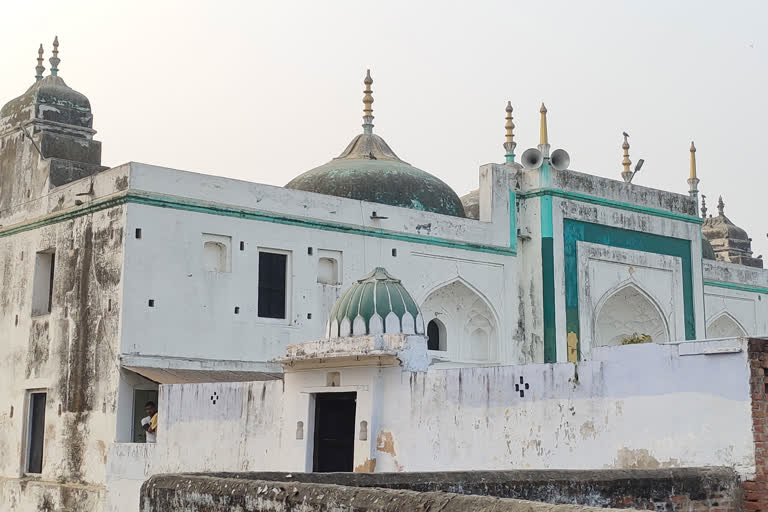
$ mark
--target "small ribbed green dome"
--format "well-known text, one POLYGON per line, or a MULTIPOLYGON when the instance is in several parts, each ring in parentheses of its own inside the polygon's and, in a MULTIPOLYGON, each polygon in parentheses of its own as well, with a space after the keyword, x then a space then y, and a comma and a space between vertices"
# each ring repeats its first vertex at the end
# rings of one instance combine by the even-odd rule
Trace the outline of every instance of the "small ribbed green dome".
POLYGON ((424 334, 423 318, 416 303, 398 279, 394 278, 382 266, 377 268, 356 282, 342 294, 332 309, 328 322, 328 338, 374 334, 424 334))

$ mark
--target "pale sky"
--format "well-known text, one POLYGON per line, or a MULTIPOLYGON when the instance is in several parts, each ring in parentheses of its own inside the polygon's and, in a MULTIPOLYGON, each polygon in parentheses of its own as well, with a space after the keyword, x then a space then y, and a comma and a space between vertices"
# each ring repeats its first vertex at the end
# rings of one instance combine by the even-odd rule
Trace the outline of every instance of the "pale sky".
POLYGON ((630 133, 630 158, 647 160, 635 183, 687 194, 689 144, 695 139, 701 190, 715 215, 717 196, 723 194, 728 217, 752 235, 754 253, 768 255, 768 227, 764 207, 768 169, 763 152, 768 104, 768 2, 762 1, 400 1, 130 1, 0 1, 0 70, 0 104, 19 95, 33 82, 37 45, 44 42, 48 59, 54 34, 60 38, 60 74, 69 85, 90 97, 105 166, 135 161, 277 185, 338 155, 361 128, 363 76, 369 67, 373 77, 375 128, 402 159, 443 179, 461 195, 477 187, 479 164, 503 161, 504 109, 507 99, 513 103, 518 155, 538 142, 538 107, 543 100, 548 107, 550 144, 570 152, 572 169, 620 180, 622 130, 630 133))

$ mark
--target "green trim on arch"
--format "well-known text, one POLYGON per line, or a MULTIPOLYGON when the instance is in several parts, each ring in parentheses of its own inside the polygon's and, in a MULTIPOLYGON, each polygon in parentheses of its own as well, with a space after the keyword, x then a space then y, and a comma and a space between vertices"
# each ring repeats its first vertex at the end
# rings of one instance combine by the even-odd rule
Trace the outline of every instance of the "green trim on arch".
POLYGON ((580 332, 578 290, 578 271, 577 242, 582 241, 620 248, 673 256, 681 258, 682 264, 685 334, 687 340, 696 339, 695 313, 693 291, 693 273, 690 240, 670 237, 573 220, 565 219, 563 224, 564 240, 564 263, 566 314, 566 332, 575 332, 580 341, 580 332))
POLYGON ((130 191, 121 195, 95 201, 80 208, 52 214, 37 220, 0 229, 0 238, 91 214, 98 211, 130 203, 156 207, 254 220, 350 234, 465 250, 470 251, 512 256, 517 256, 516 247, 507 247, 459 241, 422 235, 400 233, 380 229, 308 219, 273 213, 221 205, 195 200, 141 192, 130 191))

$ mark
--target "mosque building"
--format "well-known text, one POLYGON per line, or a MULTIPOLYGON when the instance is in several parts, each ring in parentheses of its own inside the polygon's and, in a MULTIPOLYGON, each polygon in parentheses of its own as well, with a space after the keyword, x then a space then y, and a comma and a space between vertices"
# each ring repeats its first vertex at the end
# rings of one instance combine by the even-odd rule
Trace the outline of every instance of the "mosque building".
POLYGON ((511 103, 507 103, 503 161, 479 167, 479 188, 462 197, 435 175, 403 161, 374 129, 373 80, 369 71, 364 78, 362 130, 338 156, 279 187, 133 162, 111 167, 102 164, 90 101, 62 79, 56 38, 48 76, 40 46, 34 84, 0 111, 0 508, 16 512, 38 510, 98 511, 138 510, 140 484, 153 474, 198 471, 355 471, 359 472, 717 466, 731 468, 742 482, 766 482, 766 461, 753 410, 768 399, 752 388, 768 335, 768 274, 747 233, 725 216, 722 198, 714 218, 700 199, 694 144, 690 148, 689 192, 682 194, 634 185, 627 136, 616 181, 573 170, 564 149, 549 150, 547 107, 540 105, 540 144, 517 156, 511 103), (157 443, 147 443, 141 424, 146 401, 159 404, 157 443), (675 411, 673 420, 643 423, 658 410, 675 411))

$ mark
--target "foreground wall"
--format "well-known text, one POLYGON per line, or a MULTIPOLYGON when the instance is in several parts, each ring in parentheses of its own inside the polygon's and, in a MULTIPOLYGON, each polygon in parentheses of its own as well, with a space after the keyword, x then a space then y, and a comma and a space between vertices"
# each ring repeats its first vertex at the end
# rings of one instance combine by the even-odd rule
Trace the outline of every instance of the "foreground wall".
POLYGON ((735 469, 742 479, 760 482, 763 469, 756 470, 750 383, 751 373, 746 340, 729 340, 663 345, 648 344, 595 349, 595 360, 577 364, 563 363, 434 370, 423 373, 402 372, 399 368, 347 368, 286 373, 285 381, 161 386, 159 440, 152 453, 113 453, 109 468, 116 468, 109 489, 119 485, 126 496, 143 478, 153 474, 198 471, 311 471, 313 433, 310 420, 315 393, 357 391, 355 461, 356 471, 395 472, 461 470, 653 468, 723 466, 735 469), (328 371, 340 371, 340 385, 328 387, 328 371), (139 474, 121 476, 129 467, 139 474))
MULTIPOLYGON (((726 468, 677 468, 679 469, 570 471, 534 470, 409 473, 219 473, 156 476, 149 480, 142 491, 146 510, 149 503, 156 508, 159 496, 168 497, 168 484, 199 495, 216 495, 233 488, 254 487, 254 481, 259 481, 252 499, 273 488, 277 491, 287 488, 299 491, 302 498, 309 498, 325 489, 341 489, 348 494, 352 488, 359 488, 416 491, 424 500, 438 493, 484 496, 560 505, 567 504, 595 507, 632 508, 644 510, 723 511, 739 510, 741 503, 740 481, 734 471, 726 468)), ((398 496, 411 497, 414 493, 399 494, 383 493, 381 497, 398 496)), ((177 498, 181 493, 177 491, 171 494, 177 498)))
POLYGON ((434 370, 424 373, 401 372, 399 368, 385 369, 358 368, 341 369, 340 386, 328 388, 324 369, 286 374, 285 383, 257 383, 165 386, 161 392, 163 425, 160 430, 156 471, 239 470, 269 469, 307 471, 312 445, 310 410, 314 392, 357 391, 356 466, 370 459, 365 469, 377 471, 415 471, 530 468, 580 469, 730 466, 747 478, 755 473, 748 363, 745 341, 736 339, 675 345, 638 345, 596 349, 597 360, 575 364, 545 364, 434 370), (368 422, 368 441, 360 441, 360 422, 368 422), (203 445, 200 441, 214 437, 225 441, 203 445))
POLYGON ((417 510, 439 510, 445 512, 593 512, 611 510, 569 505, 550 505, 513 499, 499 499, 483 496, 469 496, 438 492, 419 492, 374 488, 360 488, 337 485, 245 480, 188 475, 163 475, 151 478, 142 488, 142 512, 217 512, 223 509, 250 512, 268 511, 303 512, 323 511, 376 512, 395 512, 417 510))

